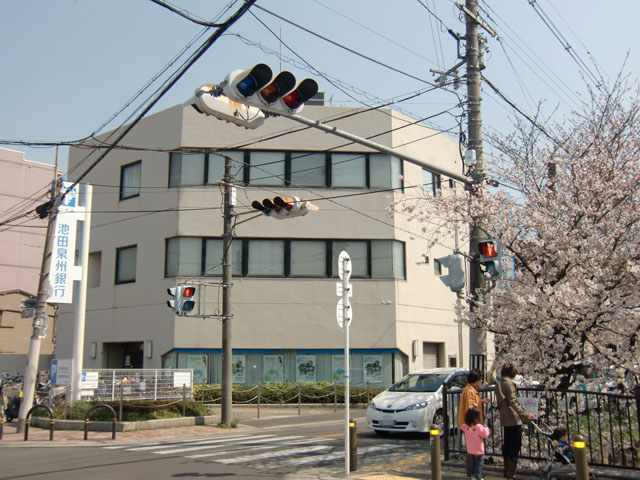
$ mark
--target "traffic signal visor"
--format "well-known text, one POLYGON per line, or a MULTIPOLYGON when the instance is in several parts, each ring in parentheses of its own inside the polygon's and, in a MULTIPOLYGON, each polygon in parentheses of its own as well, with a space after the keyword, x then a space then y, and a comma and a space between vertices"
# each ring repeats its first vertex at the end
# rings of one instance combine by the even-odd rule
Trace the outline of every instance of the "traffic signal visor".
POLYGON ((223 91, 226 96, 234 101, 245 102, 271 81, 272 77, 272 72, 269 66, 265 64, 258 64, 247 70, 237 70, 230 73, 225 79, 223 86, 223 91))
POLYGON ((253 208, 261 212, 265 215, 280 219, 303 216, 313 210, 318 210, 319 208, 308 201, 303 201, 298 197, 279 196, 272 198, 267 198, 261 201, 256 201, 252 202, 253 208))

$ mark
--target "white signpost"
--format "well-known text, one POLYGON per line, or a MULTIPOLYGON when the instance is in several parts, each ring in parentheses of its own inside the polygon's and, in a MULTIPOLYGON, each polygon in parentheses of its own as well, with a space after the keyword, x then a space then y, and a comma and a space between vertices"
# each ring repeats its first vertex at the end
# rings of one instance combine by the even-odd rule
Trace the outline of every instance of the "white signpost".
POLYGON ((352 295, 351 286, 349 282, 352 270, 351 259, 346 251, 342 251, 339 256, 338 263, 338 272, 341 282, 337 282, 337 295, 341 297, 337 304, 337 320, 338 324, 344 331, 345 346, 344 349, 344 373, 345 431, 344 439, 345 447, 345 475, 348 476, 350 472, 350 467, 349 456, 350 448, 349 441, 350 437, 349 424, 350 417, 349 408, 349 378, 350 374, 349 363, 349 327, 352 320, 352 311, 349 299, 352 295))

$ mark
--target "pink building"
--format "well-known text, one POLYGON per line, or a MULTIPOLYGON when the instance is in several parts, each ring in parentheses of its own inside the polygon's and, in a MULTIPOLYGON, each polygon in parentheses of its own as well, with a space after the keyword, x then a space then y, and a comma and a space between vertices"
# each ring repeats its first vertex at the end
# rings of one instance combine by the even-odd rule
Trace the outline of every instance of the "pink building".
MULTIPOLYGON (((49 191, 53 180, 54 166, 25 160, 22 152, 0 148, 0 241, 0 372, 24 372, 33 318, 21 318, 20 302, 37 294, 38 284, 46 231, 47 220, 39 218, 33 211, 35 207, 49 200, 49 191)), ((50 318, 50 326, 42 343, 39 370, 47 370, 54 347, 56 313, 54 306, 48 306, 47 313, 50 318)))
POLYGON ((0 226, 0 291, 19 290, 33 294, 37 294, 38 280, 42 258, 47 220, 38 218, 33 212, 25 216, 20 215, 28 212, 49 199, 49 192, 53 178, 54 166, 25 160, 22 152, 0 148, 0 222, 4 223, 7 219, 17 218, 7 224, 0 226))

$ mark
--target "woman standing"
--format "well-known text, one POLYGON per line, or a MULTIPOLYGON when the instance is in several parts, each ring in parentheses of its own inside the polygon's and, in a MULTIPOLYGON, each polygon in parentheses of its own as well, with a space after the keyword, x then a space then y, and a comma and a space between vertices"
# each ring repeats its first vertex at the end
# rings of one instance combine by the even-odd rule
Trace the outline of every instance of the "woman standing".
POLYGON ((501 424, 504 428, 503 445, 502 449, 504 461, 504 476, 508 479, 514 479, 522 441, 522 425, 533 419, 535 415, 527 413, 517 399, 516 392, 516 387, 513 381, 517 373, 516 368, 511 364, 505 364, 501 370, 501 377, 495 389, 501 424))

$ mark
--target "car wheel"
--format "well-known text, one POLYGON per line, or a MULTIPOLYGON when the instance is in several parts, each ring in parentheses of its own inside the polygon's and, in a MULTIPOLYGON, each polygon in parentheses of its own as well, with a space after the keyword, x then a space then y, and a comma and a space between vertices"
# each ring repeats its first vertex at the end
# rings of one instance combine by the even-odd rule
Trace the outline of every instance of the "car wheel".
POLYGON ((433 418, 433 420, 432 424, 438 425, 437 426, 441 433, 441 435, 443 434, 444 422, 444 417, 443 410, 439 409, 440 410, 437 410, 433 418))

